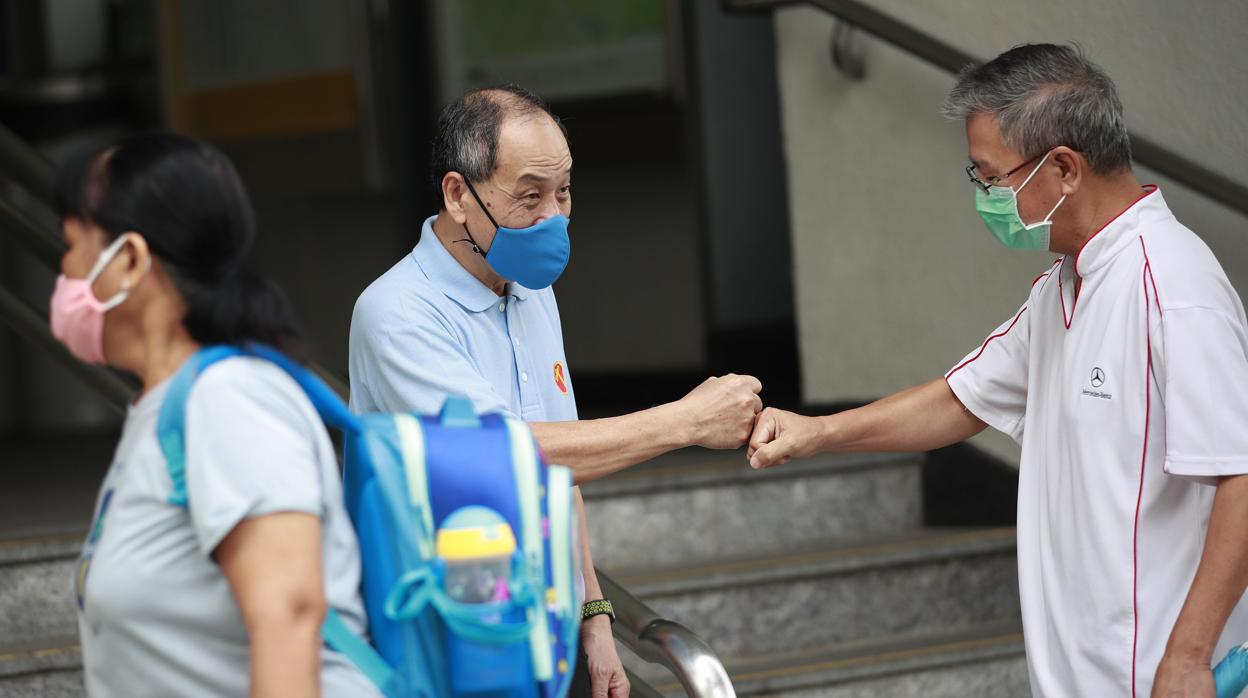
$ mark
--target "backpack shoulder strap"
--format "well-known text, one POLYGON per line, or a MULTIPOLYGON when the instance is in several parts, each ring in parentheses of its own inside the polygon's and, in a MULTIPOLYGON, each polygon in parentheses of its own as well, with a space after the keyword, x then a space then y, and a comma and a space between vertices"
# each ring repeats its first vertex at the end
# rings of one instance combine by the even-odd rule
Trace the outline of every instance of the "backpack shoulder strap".
POLYGON ((396 672, 370 643, 349 627, 336 610, 329 608, 322 629, 322 638, 330 648, 343 654, 382 692, 389 694, 395 687, 396 672))
POLYGON ((241 355, 243 350, 233 346, 221 345, 201 349, 185 362, 174 376, 161 406, 157 423, 157 439, 166 461, 167 470, 173 485, 168 501, 171 505, 187 507, 187 496, 185 482, 185 407, 190 391, 199 375, 210 366, 230 357, 241 355))
POLYGON ((202 348, 187 361, 175 375, 160 408, 157 424, 157 436, 173 486, 168 502, 184 508, 187 504, 185 477, 185 428, 186 404, 194 383, 207 368, 223 360, 238 356, 248 356, 263 359, 278 366, 296 382, 311 402, 324 422, 345 432, 356 433, 361 429, 359 420, 351 414, 345 402, 311 371, 273 348, 258 344, 250 344, 243 346, 219 345, 202 348))

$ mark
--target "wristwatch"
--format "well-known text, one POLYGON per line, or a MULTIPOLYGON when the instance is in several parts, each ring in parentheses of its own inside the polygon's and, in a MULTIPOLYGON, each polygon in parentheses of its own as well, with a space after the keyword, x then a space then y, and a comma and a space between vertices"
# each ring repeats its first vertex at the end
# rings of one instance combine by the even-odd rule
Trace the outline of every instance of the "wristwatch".
POLYGON ((611 601, 604 599, 585 602, 582 608, 582 622, 598 615, 607 615, 612 624, 616 621, 616 617, 611 601))

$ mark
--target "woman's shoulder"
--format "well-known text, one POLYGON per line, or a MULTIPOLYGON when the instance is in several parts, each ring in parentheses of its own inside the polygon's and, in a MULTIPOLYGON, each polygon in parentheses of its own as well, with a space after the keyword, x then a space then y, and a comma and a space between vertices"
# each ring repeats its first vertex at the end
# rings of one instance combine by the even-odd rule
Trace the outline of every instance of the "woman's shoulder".
POLYGON ((276 364, 260 358, 239 356, 226 359, 206 369, 196 382, 188 398, 188 409, 203 409, 216 415, 232 415, 245 424, 249 418, 262 417, 275 418, 295 429, 305 431, 311 428, 323 428, 314 406, 295 380, 276 364))

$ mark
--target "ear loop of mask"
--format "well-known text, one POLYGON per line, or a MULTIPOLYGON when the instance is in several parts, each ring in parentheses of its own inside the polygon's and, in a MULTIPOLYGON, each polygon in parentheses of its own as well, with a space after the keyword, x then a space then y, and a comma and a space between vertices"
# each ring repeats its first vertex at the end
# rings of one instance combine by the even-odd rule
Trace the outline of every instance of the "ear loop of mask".
POLYGON ((1016 195, 1024 188, 1042 167, 1051 153, 1051 152, 1046 153, 1040 161, 1024 181, 1020 184, 1018 188, 1013 190, 1016 195))
POLYGON ((1051 217, 1064 201, 1067 196, 1063 195, 1042 221, 1026 226, 1028 228, 1035 227, 1041 225, 1046 225, 1051 224, 1051 217))
MULTIPOLYGON (((473 197, 497 231, 500 227, 487 208, 481 199, 470 181, 466 177, 464 181, 473 197)), ((472 247, 473 251, 485 258, 487 253, 481 249, 480 245, 475 240, 469 230, 466 221, 463 225, 467 238, 454 241, 455 242, 468 242, 472 247)))
MULTIPOLYGON (((86 278, 88 286, 92 286, 105 269, 114 259, 124 245, 130 234, 122 234, 102 252, 86 278)), ((101 302, 102 311, 106 312, 116 307, 125 301, 132 290, 126 286, 108 300, 101 302)), ((147 262, 147 270, 150 271, 151 265, 150 255, 147 262)))
MULTIPOLYGON (((1049 151, 1041 160, 1024 181, 1017 189, 1011 189, 1015 200, 1014 208, 1017 214, 1017 196, 1021 191, 1031 180, 1047 160, 1052 151, 1049 151)), ((1064 201, 1067 196, 1063 195, 1043 220, 1030 224, 1023 223, 1020 215, 1019 222, 1022 223, 1024 228, 1029 230, 1037 226, 1051 224, 1051 217, 1064 201)))

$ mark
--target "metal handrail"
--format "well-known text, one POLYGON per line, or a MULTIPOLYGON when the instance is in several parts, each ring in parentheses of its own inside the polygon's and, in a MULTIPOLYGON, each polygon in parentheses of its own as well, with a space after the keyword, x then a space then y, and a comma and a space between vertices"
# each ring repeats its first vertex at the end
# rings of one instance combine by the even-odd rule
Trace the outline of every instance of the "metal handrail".
POLYGON ((16 134, 0 123, 0 171, 11 178, 29 192, 42 201, 51 203, 53 196, 55 173, 53 166, 39 153, 28 145, 16 134))
POLYGON ((61 237, 57 236, 22 213, 8 201, 0 198, 0 230, 6 231, 21 243, 41 261, 54 270, 58 268, 61 259, 68 247, 61 237))
POLYGON ((611 599, 616 615, 613 631, 614 637, 642 659, 665 667, 675 675, 690 698, 735 698, 735 691, 726 670, 716 654, 701 638, 682 625, 662 617, 599 570, 598 580, 605 597, 611 599))
MULTIPOLYGON (((51 205, 52 195, 53 169, 49 162, 7 128, 0 124, 0 172, 11 175, 14 180, 46 205, 51 205)), ((0 233, 7 233, 23 245, 41 261, 56 270, 68 246, 59 235, 32 220, 7 201, 0 198, 0 233)), ((311 367, 333 390, 346 400, 350 389, 343 380, 320 365, 313 363, 311 367)), ((26 315, 15 322, 26 322, 30 317, 26 315)))
MULTIPOLYGON (((806 4, 817 7, 936 67, 955 74, 965 66, 982 64, 981 60, 931 35, 870 7, 858 0, 721 0, 725 9, 739 11, 768 11, 787 6, 806 4)), ((1248 187, 1197 163, 1139 134, 1129 133, 1132 152, 1135 161, 1239 213, 1248 215, 1248 187)))

